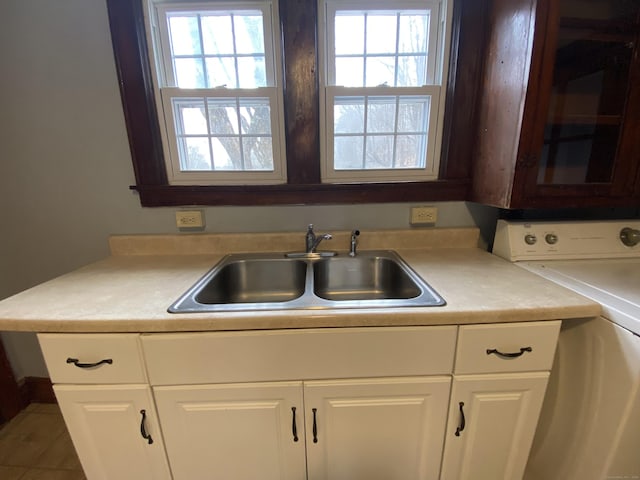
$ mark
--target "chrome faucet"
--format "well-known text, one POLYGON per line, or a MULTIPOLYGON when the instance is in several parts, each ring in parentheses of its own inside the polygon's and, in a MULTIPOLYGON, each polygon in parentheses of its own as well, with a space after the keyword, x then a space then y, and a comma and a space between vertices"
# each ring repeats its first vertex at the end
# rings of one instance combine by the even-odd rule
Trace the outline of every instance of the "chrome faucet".
POLYGON ((324 234, 316 236, 313 230, 313 224, 309 224, 306 235, 306 253, 315 253, 316 249, 323 240, 328 240, 332 238, 332 234, 324 234))
POLYGON ((356 251, 357 247, 357 238, 360 234, 360 231, 356 229, 351 232, 350 246, 350 250, 348 255, 352 257, 355 257, 357 253, 356 251))

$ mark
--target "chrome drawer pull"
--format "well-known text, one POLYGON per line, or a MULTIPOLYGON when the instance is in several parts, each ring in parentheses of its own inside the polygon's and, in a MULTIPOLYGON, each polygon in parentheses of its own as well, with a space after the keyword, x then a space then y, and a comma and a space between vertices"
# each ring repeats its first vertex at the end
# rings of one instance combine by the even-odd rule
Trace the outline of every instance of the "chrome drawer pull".
POLYGON ((80 368, 91 368, 99 366, 103 364, 112 364, 114 360, 110 359, 104 359, 98 362, 92 363, 82 363, 78 360, 80 359, 72 358, 67 358, 66 363, 70 364, 71 363, 80 368))
POLYGON ((505 353, 498 351, 500 350, 494 349, 487 349, 486 351, 487 355, 494 354, 498 356, 509 358, 514 358, 522 356, 525 352, 532 352, 532 347, 522 347, 519 352, 505 353))

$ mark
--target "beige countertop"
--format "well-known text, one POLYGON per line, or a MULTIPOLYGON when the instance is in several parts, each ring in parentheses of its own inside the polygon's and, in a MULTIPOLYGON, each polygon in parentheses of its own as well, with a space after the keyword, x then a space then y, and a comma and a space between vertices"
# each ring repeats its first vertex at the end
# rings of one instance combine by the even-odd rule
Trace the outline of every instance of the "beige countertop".
MULTIPOLYGON (((430 307, 312 310, 170 314, 166 309, 228 252, 265 251, 264 245, 272 245, 271 251, 293 251, 304 240, 300 234, 133 236, 114 237, 110 240, 112 256, 0 301, 0 330, 51 332, 153 332, 373 326, 436 325, 528 321, 593 317, 600 314, 600 305, 477 248, 478 230, 469 228, 368 232, 361 232, 360 249, 393 249, 447 301, 446 306, 430 307)), ((348 246, 348 232, 338 232, 324 248, 348 246)))

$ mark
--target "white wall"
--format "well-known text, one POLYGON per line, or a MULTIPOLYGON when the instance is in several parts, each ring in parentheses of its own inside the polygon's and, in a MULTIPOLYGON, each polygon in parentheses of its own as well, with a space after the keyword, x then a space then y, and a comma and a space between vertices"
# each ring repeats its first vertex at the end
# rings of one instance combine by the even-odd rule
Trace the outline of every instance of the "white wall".
MULTIPOLYGON (((142 233, 175 232, 174 208, 142 208, 136 195, 128 189, 134 180, 113 59, 104 0, 1 0, 0 9, 0 299, 108 255, 107 236, 113 233, 142 233)), ((408 228, 409 204, 385 204, 379 205, 249 207, 225 207, 205 208, 207 228, 211 232, 300 231, 301 239, 307 223, 315 223, 319 230, 362 228, 408 228)), ((2 337, 17 378, 47 375, 34 335, 3 332, 2 337)), ((495 219, 492 212, 460 202, 440 203, 438 226, 490 225, 495 219)))

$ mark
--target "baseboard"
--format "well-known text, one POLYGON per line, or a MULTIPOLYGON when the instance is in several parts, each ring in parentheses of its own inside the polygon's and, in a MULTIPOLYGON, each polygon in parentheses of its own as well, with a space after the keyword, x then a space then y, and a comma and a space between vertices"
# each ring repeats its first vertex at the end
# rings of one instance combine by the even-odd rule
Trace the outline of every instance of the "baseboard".
POLYGON ((57 403, 57 401, 52 387, 52 383, 50 379, 46 377, 25 377, 17 382, 18 384, 22 403, 25 407, 31 403, 57 403))

